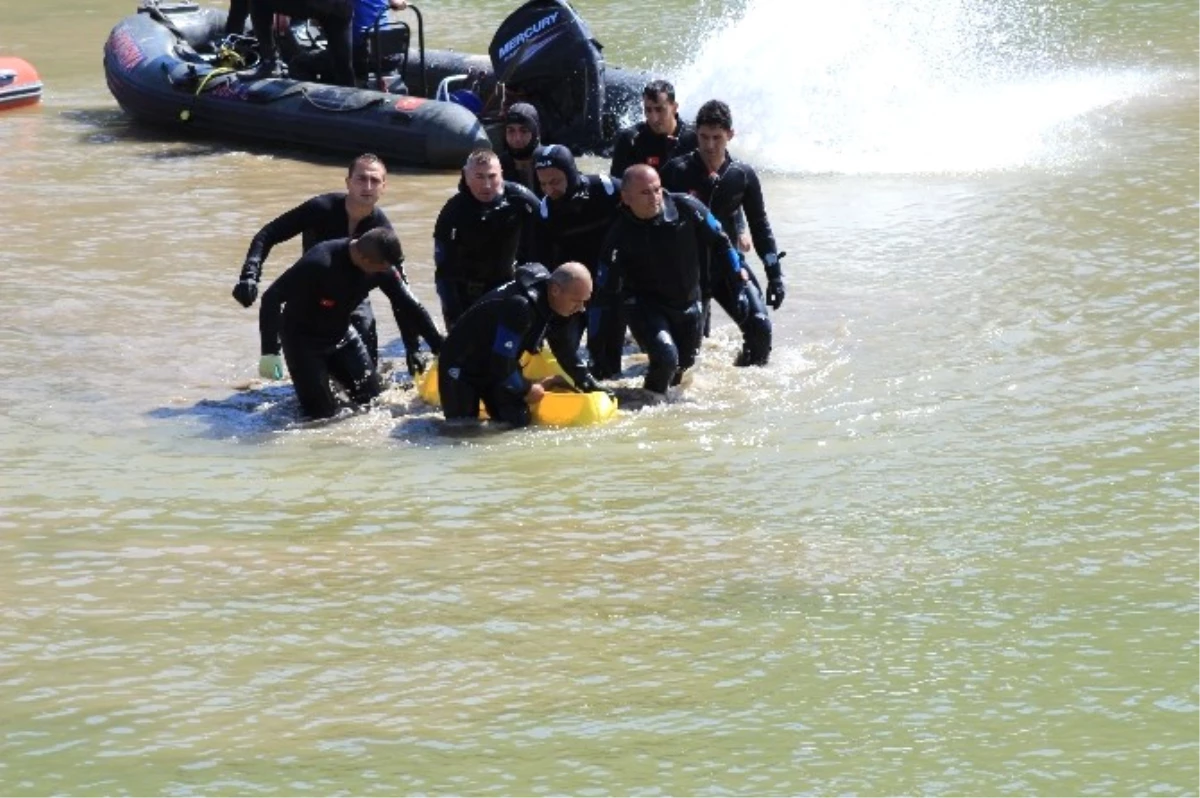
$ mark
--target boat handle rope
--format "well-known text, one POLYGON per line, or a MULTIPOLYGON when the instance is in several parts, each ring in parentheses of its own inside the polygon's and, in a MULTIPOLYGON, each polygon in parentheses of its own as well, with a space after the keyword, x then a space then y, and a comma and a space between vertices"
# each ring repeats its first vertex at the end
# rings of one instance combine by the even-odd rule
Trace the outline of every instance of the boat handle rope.
POLYGON ((331 113, 349 113, 363 110, 384 101, 384 97, 372 98, 368 103, 355 107, 348 107, 333 105, 324 105, 318 101, 314 100, 307 88, 301 88, 300 95, 309 103, 319 110, 331 113))
POLYGON ((195 108, 196 100, 204 91, 213 78, 233 73, 246 66, 246 60, 229 43, 236 35, 230 35, 223 41, 218 50, 217 57, 218 66, 205 75, 199 82, 193 94, 188 107, 181 110, 179 116, 182 121, 186 122, 191 120, 195 108))

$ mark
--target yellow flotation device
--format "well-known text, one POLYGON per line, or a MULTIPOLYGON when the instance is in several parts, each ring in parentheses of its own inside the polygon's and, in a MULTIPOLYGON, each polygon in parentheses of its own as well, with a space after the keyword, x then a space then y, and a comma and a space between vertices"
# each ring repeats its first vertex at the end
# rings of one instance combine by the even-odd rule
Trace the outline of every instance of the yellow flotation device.
MULTIPOLYGON (((534 423, 549 426, 583 426, 605 423, 615 417, 617 409, 617 400, 601 390, 588 393, 564 392, 547 392, 541 401, 531 407, 534 423)), ((522 374, 531 381, 538 381, 554 376, 561 376, 571 381, 552 353, 546 348, 535 354, 523 353, 521 360, 522 374)), ((415 383, 420 397, 429 404, 441 406, 438 387, 437 362, 435 358, 423 373, 416 376, 415 383)), ((481 415, 486 418, 486 411, 481 409, 481 415)))

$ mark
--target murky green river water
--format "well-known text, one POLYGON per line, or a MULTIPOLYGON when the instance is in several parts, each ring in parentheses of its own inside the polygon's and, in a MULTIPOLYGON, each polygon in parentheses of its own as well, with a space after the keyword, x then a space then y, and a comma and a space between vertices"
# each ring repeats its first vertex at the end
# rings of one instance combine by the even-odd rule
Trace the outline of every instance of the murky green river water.
MULTIPOLYGON (((735 5, 710 39, 717 2, 578 3, 613 62, 660 69, 678 82, 686 113, 712 95, 731 101, 739 130, 733 150, 759 166, 790 279, 770 369, 733 370, 734 335, 719 324, 684 400, 583 431, 540 430, 462 441, 438 435, 437 416, 397 384, 384 407, 317 429, 294 425, 288 389, 255 386, 257 318, 228 298, 250 235, 267 219, 312 194, 341 187, 341 164, 199 141, 178 142, 133 128, 106 91, 99 55, 108 31, 134 4, 116 0, 50 4, 0 0, 0 52, 30 59, 48 85, 41 107, 0 115, 0 458, 0 794, 1197 795, 1198 765, 1198 7, 1187 2, 754 2, 735 5)), ((416 291, 433 306, 430 230, 454 175, 393 173, 384 206, 401 233, 416 291)), ((481 51, 510 3, 428 2, 431 45, 481 51)), ((300 254, 292 243, 271 257, 269 276, 300 254)))

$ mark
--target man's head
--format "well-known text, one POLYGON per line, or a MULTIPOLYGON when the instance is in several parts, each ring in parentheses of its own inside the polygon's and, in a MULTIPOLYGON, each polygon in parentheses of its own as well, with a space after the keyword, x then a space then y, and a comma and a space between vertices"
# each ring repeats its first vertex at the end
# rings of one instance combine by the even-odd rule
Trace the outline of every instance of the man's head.
POLYGON ((644 87, 642 95, 644 116, 647 126, 655 133, 661 135, 671 135, 675 133, 678 105, 675 99, 675 91, 673 85, 665 80, 653 80, 644 87))
POLYGON ((477 149, 469 155, 463 170, 464 180, 471 195, 479 202, 491 203, 503 193, 503 179, 498 157, 493 151, 485 149, 477 149))
POLYGON ((528 159, 540 142, 540 122, 538 113, 533 105, 526 103, 514 103, 505 113, 505 142, 508 152, 516 159, 528 159))
POLYGON ((379 157, 371 153, 365 153, 355 158, 350 165, 346 181, 347 196, 352 203, 372 208, 376 205, 385 190, 387 174, 386 169, 379 157))
POLYGON ((623 202, 637 218, 644 220, 654 219, 663 210, 663 195, 661 183, 658 173, 652 167, 642 164, 637 164, 627 168, 623 175, 621 194, 623 202))
POLYGON ((403 262, 403 254, 399 238, 391 228, 373 228, 350 242, 351 259, 361 270, 369 274, 382 273, 392 266, 403 262))
POLYGON ((534 163, 539 184, 544 195, 551 200, 559 200, 574 190, 578 183, 578 172, 573 156, 568 148, 558 144, 538 148, 534 155, 534 163))
POLYGON ((547 295, 550 308, 556 315, 567 317, 583 311, 592 294, 592 279, 586 267, 579 262, 568 262, 561 265, 552 272, 549 282, 547 295))
POLYGON ((705 102, 700 108, 696 117, 696 129, 699 153, 710 166, 718 165, 724 161, 728 144, 734 135, 731 111, 726 103, 716 99, 705 102))

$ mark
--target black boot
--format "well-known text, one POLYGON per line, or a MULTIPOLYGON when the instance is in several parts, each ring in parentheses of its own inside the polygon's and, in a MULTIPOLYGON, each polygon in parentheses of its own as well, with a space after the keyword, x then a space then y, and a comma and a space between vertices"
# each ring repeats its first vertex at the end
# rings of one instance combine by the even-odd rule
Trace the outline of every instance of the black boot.
POLYGON ((240 79, 244 81, 253 81, 277 78, 282 77, 282 70, 278 60, 264 60, 254 66, 238 72, 237 74, 240 79))

